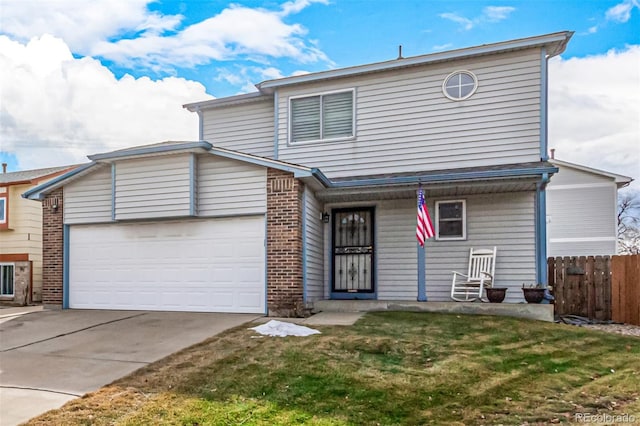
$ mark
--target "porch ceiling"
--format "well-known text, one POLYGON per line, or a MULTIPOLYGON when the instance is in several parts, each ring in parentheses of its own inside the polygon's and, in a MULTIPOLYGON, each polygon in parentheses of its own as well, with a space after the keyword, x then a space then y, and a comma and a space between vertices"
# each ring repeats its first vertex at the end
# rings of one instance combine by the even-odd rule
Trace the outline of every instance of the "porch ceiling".
MULTIPOLYGON (((453 197, 471 195, 528 191, 535 191, 539 179, 530 177, 517 178, 463 181, 434 183, 422 183, 427 198, 453 197)), ((323 202, 342 202, 376 200, 385 200, 415 198, 418 185, 414 184, 366 186, 351 188, 330 188, 316 192, 316 197, 323 202)))

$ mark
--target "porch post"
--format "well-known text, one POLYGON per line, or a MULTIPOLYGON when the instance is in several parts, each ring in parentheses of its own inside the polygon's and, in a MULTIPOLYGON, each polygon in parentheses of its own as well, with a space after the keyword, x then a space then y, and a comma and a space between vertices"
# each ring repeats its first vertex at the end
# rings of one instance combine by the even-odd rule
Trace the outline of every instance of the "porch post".
POLYGON ((417 300, 422 302, 427 301, 426 290, 425 273, 426 269, 425 252, 425 248, 417 244, 417 254, 418 258, 417 269, 418 295, 417 300))
POLYGON ((547 255, 546 214, 546 185, 549 181, 549 177, 548 173, 544 173, 536 189, 535 208, 535 223, 536 267, 536 280, 538 284, 542 284, 545 288, 548 282, 547 271, 547 255))
MULTIPOLYGON (((417 244, 417 276, 418 290, 417 301, 423 302, 427 301, 426 290, 426 286, 425 273, 426 269, 425 248, 418 243, 417 244)), ((419 202, 419 197, 416 197, 417 201, 417 208, 420 208, 419 202)))

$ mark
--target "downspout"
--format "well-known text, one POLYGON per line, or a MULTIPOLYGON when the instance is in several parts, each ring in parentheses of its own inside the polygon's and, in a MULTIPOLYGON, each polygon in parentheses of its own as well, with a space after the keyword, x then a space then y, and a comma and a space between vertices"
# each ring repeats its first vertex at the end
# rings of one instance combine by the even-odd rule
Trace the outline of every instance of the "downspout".
POLYGON ((541 161, 548 161, 548 121, 547 117, 548 107, 548 60, 544 46, 541 50, 541 71, 540 111, 540 155, 541 161))
POLYGON ((198 105, 196 108, 196 112, 198 116, 199 123, 198 128, 199 129, 198 140, 200 141, 204 140, 204 124, 203 115, 202 111, 198 105))
POLYGON ((70 296, 69 292, 70 286, 69 287, 70 247, 70 225, 66 224, 63 224, 63 280, 62 305, 62 309, 70 309, 69 302, 70 296))
POLYGON ((273 158, 277 160, 279 155, 278 138, 278 133, 279 129, 278 125, 279 113, 279 99, 278 92, 276 89, 274 92, 274 137, 274 156, 273 158))
POLYGON ((536 282, 546 287, 548 282, 547 269, 547 249, 546 218, 546 185, 550 182, 550 177, 548 173, 543 173, 540 182, 537 183, 536 188, 535 211, 535 240, 536 262, 536 282))
POLYGON ((301 215, 302 241, 302 268, 303 300, 303 304, 306 309, 307 301, 308 286, 307 273, 308 273, 307 268, 307 202, 307 188, 306 185, 302 194, 302 211, 301 215))

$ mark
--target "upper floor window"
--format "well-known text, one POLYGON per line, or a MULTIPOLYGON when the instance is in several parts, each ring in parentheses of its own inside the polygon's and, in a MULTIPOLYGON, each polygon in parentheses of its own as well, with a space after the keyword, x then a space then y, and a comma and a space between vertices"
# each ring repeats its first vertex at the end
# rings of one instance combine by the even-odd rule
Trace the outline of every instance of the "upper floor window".
POLYGON ((8 200, 7 195, 7 193, 0 194, 0 228, 3 227, 7 227, 8 225, 8 200))
POLYGON ((290 99, 290 142, 298 142, 354 137, 354 90, 330 93, 290 99))
POLYGON ((468 98, 474 94, 478 86, 477 78, 471 71, 455 71, 447 76, 443 84, 443 92, 448 99, 457 100, 463 100, 468 98))
POLYGON ((466 240, 466 204, 465 200, 448 200, 446 201, 436 201, 436 240, 466 240))

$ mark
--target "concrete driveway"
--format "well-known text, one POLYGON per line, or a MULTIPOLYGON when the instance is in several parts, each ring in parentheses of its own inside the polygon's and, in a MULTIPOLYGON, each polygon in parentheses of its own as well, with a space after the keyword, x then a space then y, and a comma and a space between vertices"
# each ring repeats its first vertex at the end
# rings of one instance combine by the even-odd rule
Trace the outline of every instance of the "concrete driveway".
POLYGON ((45 310, 14 317, 8 321, 0 322, 0 426, 14 425, 61 405, 70 400, 97 389, 135 370, 228 329, 261 317, 254 314, 230 314, 130 311, 65 310, 50 311, 45 310))

